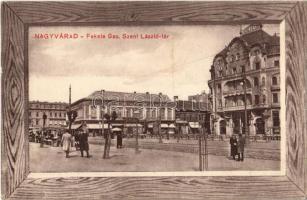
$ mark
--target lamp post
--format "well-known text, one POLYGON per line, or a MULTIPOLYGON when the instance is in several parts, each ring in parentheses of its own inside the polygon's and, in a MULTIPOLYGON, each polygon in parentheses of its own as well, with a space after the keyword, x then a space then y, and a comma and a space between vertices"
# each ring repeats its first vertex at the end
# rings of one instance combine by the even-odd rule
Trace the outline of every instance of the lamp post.
POLYGON ((249 143, 249 131, 248 122, 247 105, 247 101, 246 84, 246 77, 245 70, 244 68, 242 69, 243 73, 243 80, 240 84, 243 86, 244 94, 244 125, 245 141, 247 143, 249 143))

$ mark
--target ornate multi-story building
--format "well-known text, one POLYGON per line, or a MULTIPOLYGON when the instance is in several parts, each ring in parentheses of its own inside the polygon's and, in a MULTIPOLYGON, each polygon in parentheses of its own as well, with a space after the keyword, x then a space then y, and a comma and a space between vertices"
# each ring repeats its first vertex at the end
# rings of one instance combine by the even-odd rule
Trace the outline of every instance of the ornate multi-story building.
POLYGON ((46 115, 45 128, 53 130, 57 129, 61 129, 66 127, 66 109, 68 104, 63 102, 48 102, 34 101, 30 101, 29 104, 29 123, 30 129, 34 129, 38 130, 42 128, 43 126, 43 117, 44 113, 46 115))
POLYGON ((162 94, 138 93, 134 92, 132 93, 109 91, 100 90, 102 91, 95 91, 87 97, 81 99, 71 104, 71 109, 77 112, 77 117, 72 128, 75 129, 79 127, 85 121, 91 134, 97 134, 101 133, 102 127, 102 122, 105 130, 108 128, 106 123, 102 121, 101 115, 107 113, 111 115, 114 110, 117 115, 116 121, 112 123, 112 128, 116 127, 121 129, 125 133, 134 132, 136 127, 139 127, 144 132, 146 128, 150 133, 154 127, 154 122, 159 121, 163 130, 174 129, 175 111, 174 104, 167 95, 162 94))
POLYGON ((210 90, 210 100, 213 106, 211 116, 212 130, 216 135, 224 134, 229 135, 248 132, 250 135, 263 134, 279 134, 280 122, 280 61, 280 38, 276 35, 270 35, 262 30, 262 25, 257 24, 248 26, 241 32, 239 36, 232 39, 228 45, 214 57, 213 64, 211 67, 211 78, 208 82, 210 90), (244 130, 246 120, 248 129, 244 130), (247 112, 247 120, 245 117, 247 112))

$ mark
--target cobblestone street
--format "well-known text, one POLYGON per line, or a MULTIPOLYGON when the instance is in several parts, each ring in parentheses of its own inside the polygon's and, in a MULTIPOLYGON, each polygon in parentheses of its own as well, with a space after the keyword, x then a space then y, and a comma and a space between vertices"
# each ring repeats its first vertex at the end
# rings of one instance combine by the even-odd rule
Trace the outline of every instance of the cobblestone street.
MULTIPOLYGON (((52 147, 47 145, 43 148, 40 148, 38 143, 30 143, 30 168, 31 172, 109 172, 124 171, 128 172, 139 171, 153 171, 198 171, 198 154, 194 153, 190 153, 140 148, 141 153, 135 154, 134 148, 130 148, 116 149, 113 145, 111 148, 110 159, 102 159, 103 149, 103 145, 90 144, 90 158, 80 157, 80 152, 73 150, 70 154, 70 158, 66 159, 61 147, 52 147)), ((226 156, 209 155, 209 170, 217 171, 222 170, 279 170, 280 161, 247 158, 242 162, 233 161, 226 156)))

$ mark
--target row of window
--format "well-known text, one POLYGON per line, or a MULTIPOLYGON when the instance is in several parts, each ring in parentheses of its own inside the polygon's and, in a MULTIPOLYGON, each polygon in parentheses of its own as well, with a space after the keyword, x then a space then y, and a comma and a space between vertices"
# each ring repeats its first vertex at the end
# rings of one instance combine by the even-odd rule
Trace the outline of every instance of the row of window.
MULTIPOLYGON (((241 90, 243 89, 243 86, 238 82, 239 83, 235 82, 232 84, 231 85, 231 89, 229 87, 229 90, 241 90)), ((278 78, 275 76, 273 76, 271 80, 272 85, 274 86, 278 85, 278 78)), ((259 87, 259 81, 258 77, 254 77, 253 79, 254 85, 254 87, 259 87)), ((221 86, 221 84, 217 84, 217 92, 219 95, 222 91, 221 86)), ((261 85, 264 86, 265 86, 265 77, 262 77, 261 85)))
MULTIPOLYGON (((112 112, 114 110, 117 114, 118 118, 126 117, 131 118, 143 118, 143 109, 126 108, 125 114, 123 108, 112 108, 108 111, 112 112)), ((165 108, 158 109, 152 108, 154 109, 148 109, 148 107, 145 111, 145 118, 155 118, 160 117, 159 114, 160 112, 161 114, 161 119, 170 119, 170 120, 174 117, 172 116, 173 114, 172 109, 167 109, 167 114, 165 114, 165 108)), ((96 110, 92 109, 90 114, 89 116, 89 111, 87 108, 85 115, 92 119, 96 119, 97 117, 97 115, 96 110)), ((81 113, 81 112, 82 111, 78 112, 81 113)), ((81 115, 78 116, 81 117, 81 115)))
POLYGON ((67 107, 64 105, 48 104, 47 104, 31 104, 32 109, 33 108, 48 109, 63 109, 63 110, 67 107))
MULTIPOLYGON (((36 126, 40 125, 43 126, 43 120, 37 119, 33 120, 31 120, 29 121, 30 125, 38 125, 36 126)), ((49 123, 49 125, 66 125, 66 122, 64 121, 57 121, 59 120, 53 121, 55 120, 50 120, 49 123)), ((45 125, 48 126, 48 124, 45 125)))
MULTIPOLYGON (((234 74, 243 73, 245 70, 245 66, 243 66, 243 65, 239 67, 235 66, 231 68, 232 69, 228 71, 228 65, 226 65, 226 75, 230 75, 234 74)), ((258 61, 254 63, 254 68, 255 70, 259 70, 261 67, 261 63, 262 62, 258 61)), ((220 66, 217 72, 218 73, 217 75, 218 77, 222 77, 223 75, 223 70, 220 66)), ((279 60, 275 60, 274 63, 274 67, 279 67, 279 60)))
MULTIPOLYGON (((228 100, 225 100, 225 107, 239 106, 243 106, 244 104, 244 97, 240 98, 242 99, 236 98, 235 97, 232 101, 228 100)), ((266 104, 266 95, 261 95, 261 101, 260 99, 260 95, 254 95, 254 105, 265 104, 266 104)), ((275 103, 279 103, 279 100, 278 93, 272 93, 272 102, 275 103)), ((223 100, 219 99, 219 108, 222 108, 222 101, 223 100)), ((251 105, 250 104, 251 100, 247 101, 247 105, 251 105)))
MULTIPOLYGON (((278 85, 278 78, 275 76, 274 75, 271 79, 271 82, 273 86, 278 85)), ((258 77, 254 77, 254 87, 259 87, 259 81, 258 77)), ((262 77, 261 85, 264 86, 265 86, 265 77, 262 77)))
MULTIPOLYGON (((49 117, 61 117, 65 118, 66 117, 66 113, 64 112, 49 112, 49 117)), ((40 112, 31 112, 30 110, 29 115, 31 118, 33 113, 35 115, 33 116, 39 117, 43 117, 43 115, 44 113, 40 112)), ((47 119, 48 117, 48 113, 46 113, 44 114, 47 114, 47 119)))

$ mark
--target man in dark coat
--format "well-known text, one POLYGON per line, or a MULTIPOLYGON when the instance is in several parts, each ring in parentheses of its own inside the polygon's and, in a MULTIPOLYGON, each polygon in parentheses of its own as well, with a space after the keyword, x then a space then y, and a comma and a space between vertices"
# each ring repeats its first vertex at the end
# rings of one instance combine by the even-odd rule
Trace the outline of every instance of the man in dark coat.
POLYGON ((87 151, 86 152, 88 158, 90 157, 89 152, 88 136, 88 133, 86 124, 83 124, 82 127, 81 132, 78 139, 79 139, 79 146, 81 154, 81 157, 83 157, 83 151, 87 151))
POLYGON ((230 138, 231 151, 231 155, 235 161, 235 158, 237 154, 237 143, 238 145, 237 140, 235 135, 231 135, 233 136, 230 138))

